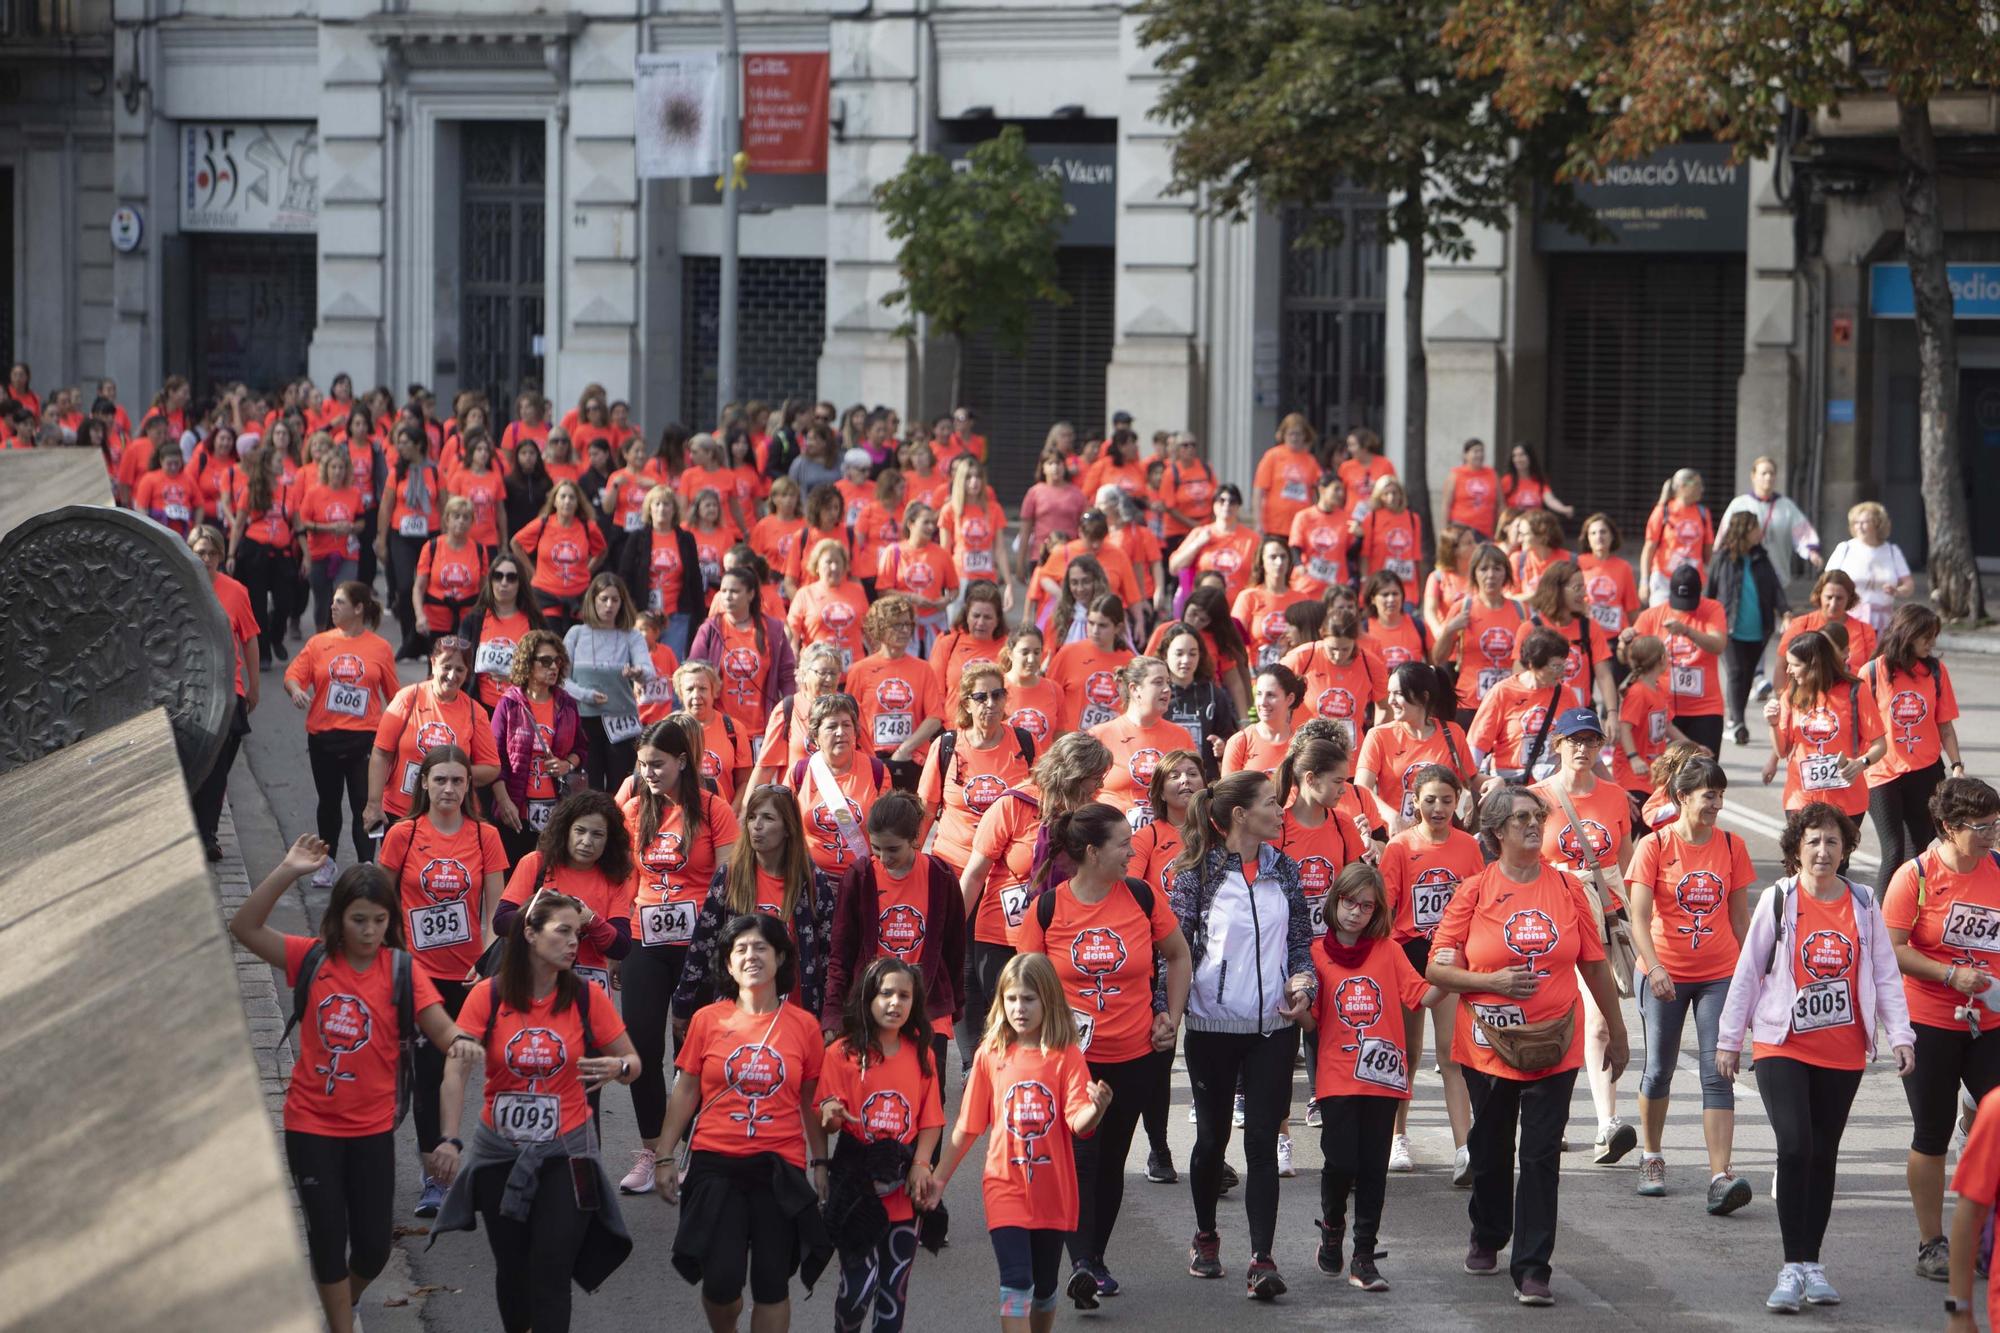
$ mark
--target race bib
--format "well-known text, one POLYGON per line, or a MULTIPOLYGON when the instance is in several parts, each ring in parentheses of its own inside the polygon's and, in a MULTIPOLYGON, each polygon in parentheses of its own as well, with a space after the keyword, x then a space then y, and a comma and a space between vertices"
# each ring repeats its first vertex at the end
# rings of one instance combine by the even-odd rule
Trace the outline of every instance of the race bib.
POLYGON ((547 827, 552 817, 556 802, 552 800, 532 800, 528 802, 526 824, 539 833, 547 827))
POLYGON ((1309 897, 1307 901, 1309 921, 1313 936, 1317 938, 1325 935, 1326 925, 1325 921, 1326 903, 1326 895, 1315 897, 1309 897))
POLYGON ((1071 1008, 1071 1012, 1077 1035, 1077 1045, 1080 1050, 1085 1052, 1089 1050, 1094 1029, 1095 1016, 1087 1012, 1071 1008))
POLYGON ((1007 924, 1011 928, 1018 928, 1024 918, 1028 902, 1028 888, 1024 884, 1001 890, 1000 901, 1007 924))
POLYGON ((358 718, 365 718, 369 710, 369 690, 364 686, 332 683, 328 692, 327 707, 330 711, 358 718))
MULTIPOLYGON (((1525 1025, 1525 1014, 1518 1004, 1509 1003, 1485 1004, 1472 1002, 1471 1007, 1475 1015, 1490 1027, 1501 1029, 1525 1025)), ((1492 1046, 1476 1023, 1473 1028, 1474 1045, 1488 1049, 1492 1046)))
POLYGON ((429 523, 426 515, 419 513, 407 513, 400 519, 398 529, 399 535, 408 538, 422 538, 429 536, 429 523))
POLYGON ((401 793, 407 796, 414 794, 421 769, 421 761, 412 761, 405 764, 400 786, 401 793))
POLYGON ((656 614, 663 612, 663 599, 659 588, 649 589, 648 598, 649 609, 656 614))
POLYGON ((489 640, 480 644, 476 654, 474 669, 477 674, 507 677, 511 672, 514 655, 514 646, 506 640, 489 640))
POLYGON ((1356 1055, 1354 1076, 1357 1081, 1373 1084, 1399 1092, 1408 1092, 1409 1082, 1407 1066, 1403 1050, 1391 1040, 1378 1037, 1363 1037, 1356 1055))
POLYGON ((1693 667, 1674 666, 1671 672, 1670 691, 1676 696, 1700 696, 1705 690, 1705 673, 1702 667, 1693 667))
POLYGON ((1309 498, 1306 485, 1301 481, 1294 480, 1288 482, 1280 489, 1280 497, 1287 502, 1302 503, 1307 502, 1309 498))
POLYGON ((1334 561, 1315 557, 1307 561, 1307 573, 1313 579, 1323 584, 1333 584, 1341 581, 1340 567, 1334 561))
POLYGON ((1809 983, 1798 992, 1793 1009, 1793 1031, 1801 1034, 1851 1024, 1854 1020, 1851 997, 1852 987, 1846 978, 1838 977, 1809 983))
POLYGON ((1427 934, 1432 933, 1439 924, 1454 895, 1457 886, 1455 882, 1429 885, 1419 884, 1412 886, 1412 916, 1414 925, 1427 934))
POLYGON ((1353 720, 1344 718, 1332 720, 1350 751, 1354 749, 1356 742, 1356 735, 1355 724, 1353 720))
POLYGON ((696 904, 691 901, 670 902, 642 906, 639 910, 642 938, 644 946, 683 945, 691 941, 696 919, 696 904))
POLYGON ((1952 905, 1941 936, 1942 942, 1955 948, 1992 951, 2000 947, 2000 910, 1968 902, 1957 902, 1952 905))
POLYGON ((1589 607, 1590 618, 1602 628, 1611 633, 1618 633, 1622 629, 1623 608, 1615 604, 1602 604, 1592 602, 1589 607))
POLYGON ((470 943, 472 926, 469 906, 464 900, 410 910, 411 947, 418 952, 470 943))
POLYGON ((623 530, 629 533, 639 531, 646 526, 646 516, 641 512, 635 511, 626 515, 623 521, 623 530))
POLYGON ((1260 668, 1276 664, 1280 661, 1282 654, 1280 647, 1274 644, 1265 644, 1258 649, 1258 664, 1260 668))
POLYGON ((1482 697, 1496 687, 1510 675, 1508 667, 1482 669, 1477 674, 1477 691, 1482 697))
POLYGON ((188 522, 192 516, 189 506, 169 503, 163 506, 162 511, 168 521, 177 522, 188 522))
POLYGON ((963 569, 966 574, 991 574, 995 569, 995 559, 991 549, 979 550, 966 549, 963 553, 963 569))
POLYGON ((634 738, 641 732, 642 724, 636 713, 606 714, 601 721, 608 741, 615 744, 634 738))
POLYGON ((1797 760, 1801 788, 1807 791, 1821 791, 1847 788, 1850 784, 1840 770, 1845 757, 1837 753, 1801 755, 1797 760))
POLYGON ((1416 567, 1414 560, 1392 558, 1384 560, 1383 567, 1407 583, 1415 579, 1416 567))
POLYGON ((608 969, 604 969, 575 966, 572 971, 580 980, 597 984, 608 992, 610 988, 610 974, 608 969))
POLYGON ((495 1094, 491 1111, 495 1129, 512 1142, 521 1143, 549 1142, 556 1138, 560 1122, 560 1101, 554 1093, 507 1092, 495 1094))
POLYGON ((876 715, 873 728, 874 744, 878 749, 898 746, 910 738, 914 730, 913 714, 901 712, 883 712, 876 715))
POLYGON ((1118 715, 1112 709, 1104 705, 1089 702, 1082 711, 1080 725, 1084 730, 1112 721, 1118 715))
POLYGON ((643 683, 641 689, 641 701, 647 705, 669 705, 673 702, 672 683, 668 677, 658 676, 643 683))

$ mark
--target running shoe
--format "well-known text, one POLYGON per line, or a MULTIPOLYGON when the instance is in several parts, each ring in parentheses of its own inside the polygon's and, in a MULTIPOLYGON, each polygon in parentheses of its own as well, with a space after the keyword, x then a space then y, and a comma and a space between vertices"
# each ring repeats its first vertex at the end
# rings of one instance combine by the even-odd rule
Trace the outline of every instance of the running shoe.
POLYGON ((657 1158, 656 1152, 643 1148, 635 1149, 632 1167, 620 1182, 619 1188, 622 1194, 633 1195, 649 1193, 655 1188, 656 1180, 655 1173, 657 1158))
POLYGON ((1247 1272, 1247 1298, 1255 1300, 1270 1302, 1288 1290, 1274 1262, 1269 1256, 1254 1257, 1247 1272))
POLYGON ((1939 1236, 1920 1245, 1915 1267, 1918 1276, 1937 1281, 1947 1281, 1949 1277, 1949 1241, 1945 1236, 1939 1236))
POLYGON ((1198 1124, 1198 1119, 1197 1112, 1194 1105, 1190 1104, 1187 1114, 1187 1121, 1191 1124, 1198 1124))
POLYGON ((1232 1115, 1232 1125, 1238 1129, 1244 1127, 1246 1119, 1245 1094, 1238 1093, 1234 1095, 1232 1115))
POLYGON ((288 654, 282 639, 273 641, 270 647, 271 656, 276 663, 283 663, 287 661, 288 654))
POLYGON ((1293 1159, 1293 1148, 1290 1134, 1281 1133, 1278 1138, 1276 1152, 1279 1178, 1295 1178, 1297 1174, 1293 1159))
POLYGON ((1239 1186, 1241 1182, 1237 1172, 1225 1160, 1220 1169, 1220 1191, 1225 1193, 1239 1186))
POLYGON ((1225 1272, 1219 1257, 1219 1234, 1215 1232, 1198 1232, 1192 1237, 1188 1272, 1192 1277, 1207 1279, 1217 1279, 1224 1276, 1225 1272))
POLYGON ((312 886, 317 889, 330 889, 336 881, 339 873, 338 865, 332 856, 328 856, 312 876, 312 886))
POLYGON ((1345 1269, 1343 1250, 1345 1231, 1345 1221, 1344 1217, 1331 1224, 1321 1221, 1314 1222, 1321 1235, 1315 1254, 1315 1264, 1319 1272, 1326 1276, 1339 1277, 1345 1269))
POLYGON ((1746 723, 1738 722, 1735 726, 1733 732, 1734 743, 1740 746, 1748 745, 1750 741, 1750 730, 1746 723))
POLYGON ((445 1190, 442 1184, 429 1175, 423 1177, 422 1191, 413 1215, 422 1218, 435 1217, 439 1211, 445 1195, 445 1190))
POLYGON ((1533 1277, 1523 1277, 1516 1285, 1516 1301, 1523 1306, 1547 1307, 1555 1305, 1555 1299, 1547 1282, 1533 1277))
POLYGON ((1748 1182, 1732 1174, 1725 1174, 1712 1180, 1708 1189, 1707 1210, 1711 1215, 1725 1216, 1748 1204, 1754 1195, 1748 1182))
MULTIPOLYGON (((1664 1197, 1667 1193, 1664 1161, 1662 1157, 1649 1155, 1642 1158, 1640 1180, 1635 1191, 1638 1196, 1651 1198, 1664 1197)), ((1710 1191, 1711 1202, 1714 1198, 1713 1182, 1710 1191)))
POLYGON ((1409 1173, 1415 1171, 1415 1166, 1408 1135, 1398 1134, 1393 1136, 1386 1169, 1392 1173, 1409 1173))
POLYGON ((1078 1310, 1085 1311, 1097 1309, 1099 1305, 1095 1275, 1087 1264, 1079 1263, 1073 1269, 1064 1293, 1074 1302, 1078 1310))
POLYGON ((1635 1129, 1615 1117, 1597 1136, 1594 1142, 1593 1162, 1599 1165, 1612 1165, 1620 1160, 1637 1146, 1638 1137, 1635 1129))
POLYGON ((1462 1270, 1471 1275, 1482 1277, 1495 1275, 1498 1271, 1497 1260, 1497 1250, 1484 1246, 1474 1237, 1469 1243, 1462 1270))
POLYGON ((1150 1182, 1171 1184, 1177 1182, 1178 1174, 1169 1148, 1148 1153, 1146 1170, 1146 1177, 1150 1182))
POLYGON ((1800 1264, 1804 1280, 1804 1295, 1807 1303, 1818 1306, 1840 1304, 1840 1296, 1830 1283, 1821 1264, 1814 1262, 1800 1264))
POLYGON ((363 1326, 358 1306, 353 1306, 351 1310, 351 1325, 352 1333, 363 1333, 363 1326))
POLYGON ((1455 1151, 1451 1182, 1455 1188, 1463 1190, 1471 1188, 1473 1172, 1468 1146, 1460 1146, 1455 1151))
POLYGON ((1751 690, 1751 696, 1760 702, 1769 699, 1773 692, 1773 685, 1761 670, 1754 678, 1751 690))
POLYGON ((1802 1309, 1805 1292, 1805 1278, 1801 1264, 1786 1264, 1781 1270, 1776 1283, 1766 1302, 1767 1309, 1781 1313, 1796 1314, 1802 1309))
POLYGON ((1308 1128, 1322 1128, 1323 1116, 1319 1103, 1316 1098, 1309 1104, 1305 1118, 1305 1123, 1308 1128))
POLYGON ((1103 1260, 1101 1258, 1090 1261, 1088 1266, 1096 1282, 1097 1293, 1100 1298, 1117 1296, 1121 1289, 1120 1284, 1109 1272, 1103 1260))
POLYGON ((1351 1286, 1367 1292, 1387 1292, 1390 1284, 1380 1275, 1374 1260, 1386 1253, 1378 1251, 1364 1251, 1357 1249, 1349 1267, 1349 1282, 1351 1286))

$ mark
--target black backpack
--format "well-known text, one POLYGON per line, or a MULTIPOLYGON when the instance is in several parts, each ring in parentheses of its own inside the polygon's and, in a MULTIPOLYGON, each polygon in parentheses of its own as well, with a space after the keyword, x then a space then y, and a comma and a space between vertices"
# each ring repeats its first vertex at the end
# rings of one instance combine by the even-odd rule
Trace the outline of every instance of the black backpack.
MULTIPOLYGON (((578 977, 576 1008, 581 1021, 584 1038, 584 1057, 594 1057, 600 1052, 594 1040, 591 1024, 591 1003, 589 996, 594 983, 578 977)), ((480 1038, 481 1047, 490 1046, 501 1002, 498 992, 498 977, 488 979, 489 993, 489 1007, 486 1022, 480 1038)))
MULTIPOLYGON (((938 738, 938 766, 941 778, 954 761, 956 738, 956 731, 944 730, 938 738)), ((1031 734, 1022 727, 1012 725, 1010 729, 1014 734, 1019 754, 1024 764, 1032 769, 1036 756, 1035 742, 1031 734)), ((933 820, 941 818, 944 812, 941 781, 939 802, 933 812, 933 820)), ((961 772, 956 775, 961 788, 965 785, 965 775, 961 772)))
MULTIPOLYGON (((392 984, 398 1016, 398 1043, 396 1097, 393 1127, 399 1127, 408 1112, 414 1077, 414 1057, 417 1039, 411 954, 391 948, 392 984)), ((309 990, 328 952, 323 941, 314 941, 302 959, 292 998, 292 1013, 280 1036, 278 1046, 283 1046, 300 1022, 309 999, 309 990)))

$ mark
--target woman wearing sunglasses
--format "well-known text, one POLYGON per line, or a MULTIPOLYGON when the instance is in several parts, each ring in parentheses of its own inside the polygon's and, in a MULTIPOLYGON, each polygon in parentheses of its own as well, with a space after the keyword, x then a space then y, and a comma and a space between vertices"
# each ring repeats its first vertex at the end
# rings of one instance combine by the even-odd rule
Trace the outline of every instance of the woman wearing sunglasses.
POLYGON ((514 655, 509 686, 492 713, 492 732, 499 751, 500 773, 495 792, 495 821, 500 825, 511 868, 532 850, 566 789, 567 777, 584 765, 588 744, 576 702, 562 687, 570 662, 561 640, 548 630, 536 629, 523 636, 514 655))
POLYGON ((473 645, 473 667, 476 697, 489 711, 495 708, 510 685, 516 644, 531 630, 545 628, 539 610, 524 593, 524 574, 520 562, 509 553, 496 554, 483 582, 479 599, 460 625, 460 637, 473 645))

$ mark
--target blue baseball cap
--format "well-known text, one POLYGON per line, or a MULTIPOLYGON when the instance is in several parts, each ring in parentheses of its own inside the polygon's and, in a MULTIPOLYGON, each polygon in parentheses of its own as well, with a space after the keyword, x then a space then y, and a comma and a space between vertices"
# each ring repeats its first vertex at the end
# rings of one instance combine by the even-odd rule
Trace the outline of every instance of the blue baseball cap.
POLYGON ((1605 730, 1596 712, 1587 708, 1571 708, 1560 714, 1552 727, 1553 733, 1560 738, 1585 733, 1593 733, 1604 737, 1605 730))

